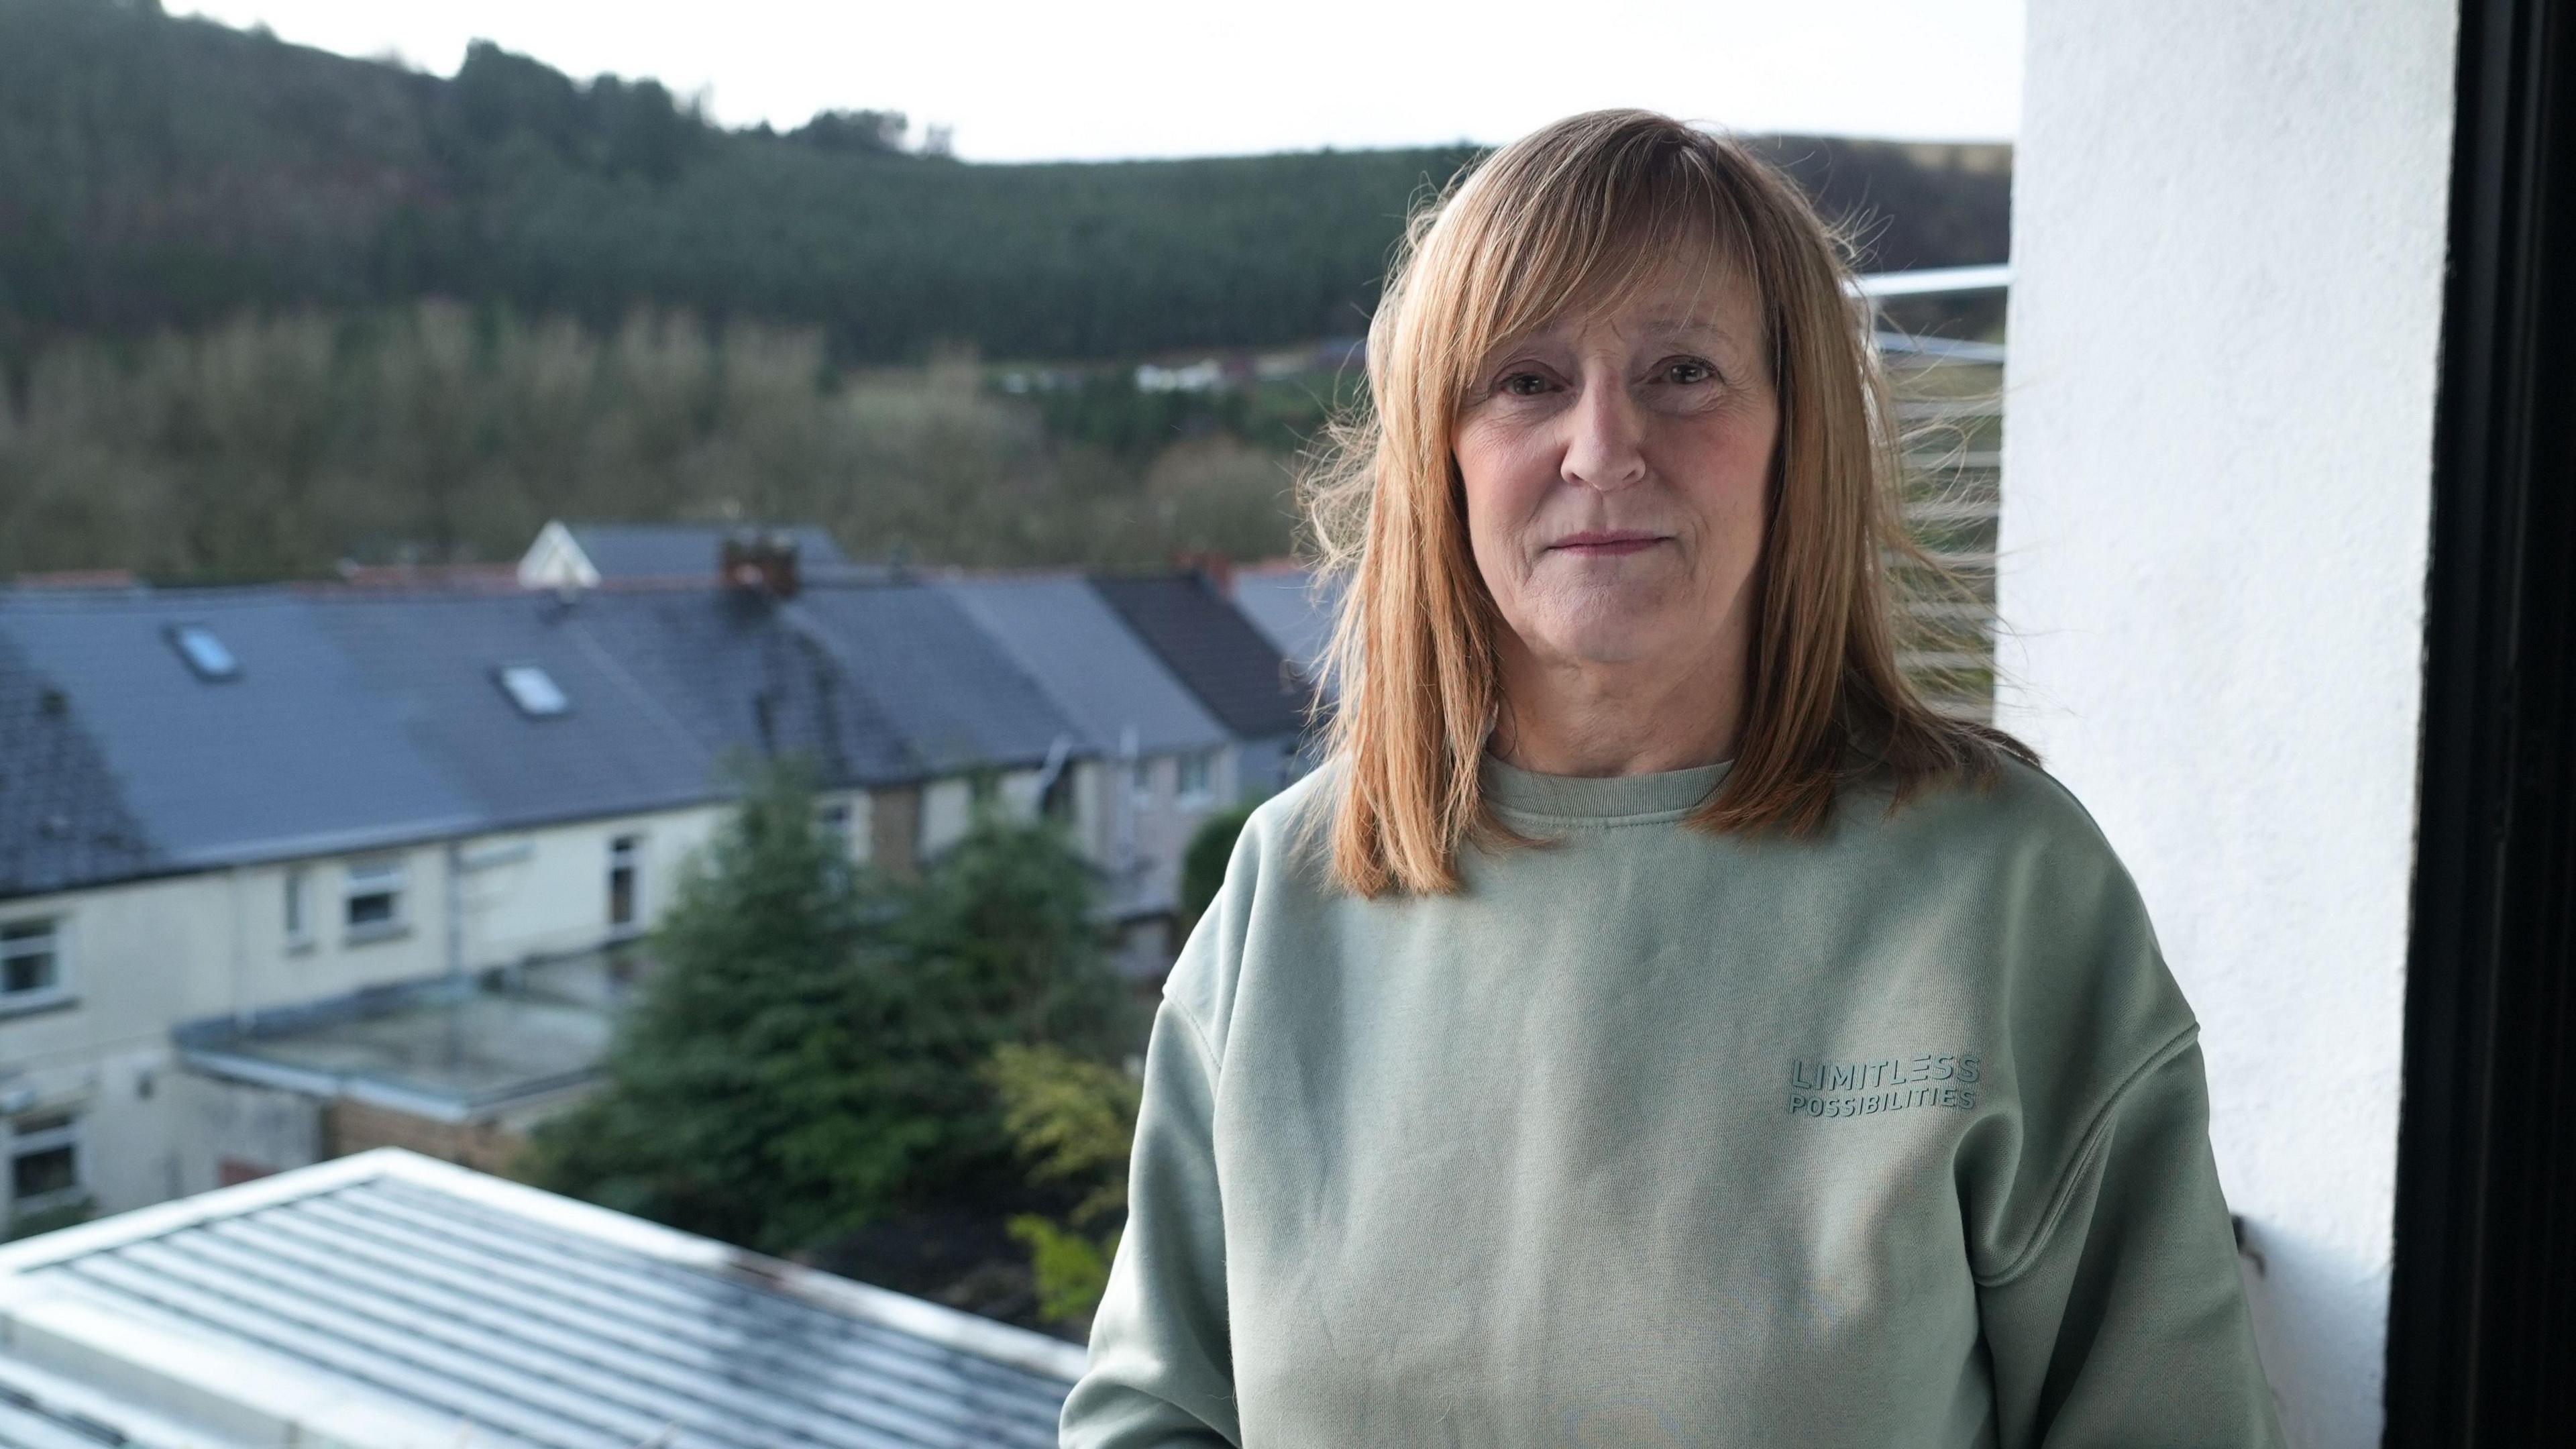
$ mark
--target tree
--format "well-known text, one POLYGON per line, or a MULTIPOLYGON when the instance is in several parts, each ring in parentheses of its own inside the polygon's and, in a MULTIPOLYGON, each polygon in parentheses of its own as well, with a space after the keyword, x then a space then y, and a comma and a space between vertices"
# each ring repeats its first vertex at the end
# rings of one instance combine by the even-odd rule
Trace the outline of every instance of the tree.
POLYGON ((754 775, 734 817, 688 870, 651 943, 656 967, 618 1033, 599 1093, 536 1132, 538 1177, 555 1188, 694 1232, 777 1252, 871 1213, 898 1187, 937 1126, 899 1110, 889 1064, 866 1047, 888 1027, 896 991, 893 963, 863 941, 863 900, 830 835, 815 825, 808 772, 790 763, 754 775))
POLYGON ((973 1197, 1010 1181, 1011 1145, 984 1066, 999 1045, 1051 1046, 1091 1060, 1117 1060, 1141 1035, 1136 1011, 1098 944, 1090 869, 1055 826, 980 812, 964 839, 930 863, 916 884, 851 871, 838 839, 816 825, 809 772, 789 762, 758 770, 733 818, 689 871, 652 944, 657 966, 612 1048, 600 1092, 537 1133, 538 1178, 549 1186, 685 1229, 775 1253, 802 1251, 903 1208, 973 1197))
MULTIPOLYGON (((1041 1316, 1055 1323, 1084 1324, 1103 1293, 1127 1206, 1127 1173, 1143 1087, 1135 1071, 1053 1047, 1006 1044, 996 1050, 982 1073, 1001 1100, 1004 1123, 1035 1183, 1078 1190, 1082 1195, 1061 1218, 1026 1212, 1010 1218, 1008 1231, 1030 1251, 1041 1316)), ((1201 822, 1184 853, 1180 909, 1185 924, 1203 914, 1221 886, 1231 852, 1254 807, 1248 804, 1215 813, 1201 822)))
POLYGON ((1143 1084, 1128 1070, 1080 1058, 1059 1048, 1006 1045, 997 1049, 985 1073, 1003 1102, 1005 1123, 1036 1181, 1088 1189, 1062 1221, 1032 1212, 1013 1216, 1008 1231, 1030 1251, 1042 1316, 1058 1323, 1084 1320, 1097 1307, 1117 1245, 1119 1228, 1094 1236, 1096 1223, 1122 1220, 1127 1206, 1127 1177, 1143 1084))
POLYGON ((1234 846, 1254 807, 1246 804, 1212 814, 1201 822, 1184 851, 1180 892, 1180 912, 1185 923, 1193 923, 1208 907, 1221 887, 1234 846))

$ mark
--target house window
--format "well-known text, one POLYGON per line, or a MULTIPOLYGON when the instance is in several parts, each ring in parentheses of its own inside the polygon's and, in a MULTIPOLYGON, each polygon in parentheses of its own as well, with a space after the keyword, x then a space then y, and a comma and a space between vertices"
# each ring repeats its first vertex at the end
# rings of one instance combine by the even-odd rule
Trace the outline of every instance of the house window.
POLYGON ((346 871, 344 895, 344 917, 347 937, 354 942, 401 934, 406 928, 403 907, 405 868, 400 860, 352 864, 346 871))
POLYGON ((1178 803, 1186 807, 1200 807, 1208 803, 1212 796, 1213 751, 1198 751, 1184 754, 1178 758, 1178 803))
POLYGON ((628 928, 637 924, 639 909, 642 836, 625 835, 613 838, 609 850, 608 893, 608 920, 613 928, 628 928))
POLYGON ((75 1119, 65 1112, 23 1117, 16 1121, 8 1143, 9 1209, 13 1215, 23 1215, 61 1206, 79 1198, 82 1193, 78 1132, 75 1119))
POLYGON ((495 679, 516 708, 530 719, 550 718, 565 714, 569 707, 569 699, 543 667, 523 664, 502 666, 495 671, 495 679))
POLYGON ((283 879, 283 923, 285 939, 290 949, 300 949, 313 943, 309 901, 309 872, 302 867, 288 869, 283 879))
POLYGON ((1132 761, 1129 772, 1129 792, 1132 807, 1140 810, 1150 808, 1154 802, 1153 760, 1149 757, 1132 761))
POLYGON ((225 682, 237 678, 241 672, 238 661, 225 644, 208 629, 199 625, 185 624, 171 627, 167 637, 189 668, 201 679, 208 682, 225 682))
POLYGON ((57 921, 51 918, 13 921, 0 925, 0 1009, 36 1004, 58 998, 63 994, 61 932, 57 921))
POLYGON ((854 848, 854 831, 851 805, 845 801, 835 801, 817 806, 815 815, 816 823, 833 842, 843 857, 849 856, 854 848))

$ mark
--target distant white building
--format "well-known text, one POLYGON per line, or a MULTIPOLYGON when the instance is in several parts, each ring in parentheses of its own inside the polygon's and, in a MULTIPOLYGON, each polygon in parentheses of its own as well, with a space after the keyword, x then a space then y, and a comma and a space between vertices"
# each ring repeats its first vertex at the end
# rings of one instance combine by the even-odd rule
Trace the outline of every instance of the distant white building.
POLYGON ((809 576, 838 574, 853 567, 831 535, 812 524, 772 530, 717 524, 635 524, 550 521, 543 527, 518 564, 519 583, 530 588, 594 588, 606 583, 666 583, 711 581, 719 577, 719 562, 726 544, 785 543, 797 567, 809 576))

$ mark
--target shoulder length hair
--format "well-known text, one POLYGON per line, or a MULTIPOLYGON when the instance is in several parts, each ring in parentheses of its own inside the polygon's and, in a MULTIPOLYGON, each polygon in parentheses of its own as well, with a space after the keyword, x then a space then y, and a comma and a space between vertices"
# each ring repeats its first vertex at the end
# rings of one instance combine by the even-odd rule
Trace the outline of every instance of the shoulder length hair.
POLYGON ((1306 484, 1310 520, 1326 568, 1348 574, 1329 659, 1341 687, 1330 743, 1344 765, 1329 826, 1332 876, 1360 896, 1455 891, 1463 845, 1527 843, 1494 816, 1480 789, 1480 761, 1499 706, 1498 613, 1472 559, 1452 438, 1463 403, 1487 354, 1572 306, 1621 295, 1675 256, 1704 255, 1713 274, 1749 280, 1758 292, 1781 416, 1759 572, 1745 724, 1731 771, 1690 822, 1712 832, 1811 834, 1829 820, 1840 783, 1870 769, 1892 774, 1897 802, 1936 777, 1991 781, 2003 754, 2034 758, 2006 734, 1935 711, 1899 673, 1888 556, 1930 564, 1898 522, 1899 440, 1865 311, 1852 301, 1843 248, 1792 183, 1733 142, 1648 111, 1579 114, 1532 133, 1470 168, 1412 216, 1368 335, 1368 403, 1333 426, 1306 484))

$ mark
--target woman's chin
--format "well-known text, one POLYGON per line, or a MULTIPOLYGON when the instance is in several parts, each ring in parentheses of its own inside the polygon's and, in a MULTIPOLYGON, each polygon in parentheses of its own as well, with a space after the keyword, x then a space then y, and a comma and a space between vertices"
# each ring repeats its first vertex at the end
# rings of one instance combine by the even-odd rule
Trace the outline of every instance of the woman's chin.
POLYGON ((1611 616, 1570 619, 1545 632, 1543 655, 1563 665, 1602 666, 1626 665, 1652 661, 1670 652, 1667 646, 1674 631, 1662 626, 1663 621, 1651 617, 1611 616))

